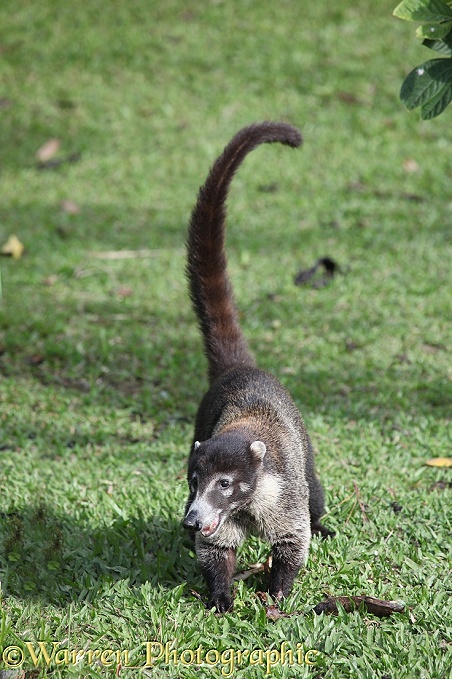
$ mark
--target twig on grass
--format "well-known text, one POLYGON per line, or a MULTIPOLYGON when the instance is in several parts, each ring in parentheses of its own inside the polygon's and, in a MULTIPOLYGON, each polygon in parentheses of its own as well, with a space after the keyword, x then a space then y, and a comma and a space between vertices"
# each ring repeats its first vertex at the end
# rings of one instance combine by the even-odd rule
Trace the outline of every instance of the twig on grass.
POLYGON ((271 553, 266 561, 262 563, 251 564, 248 569, 243 570, 236 573, 233 579, 237 581, 245 580, 254 575, 261 572, 268 572, 271 568, 272 562, 272 558, 271 553))
POLYGON ((314 607, 314 611, 318 614, 325 613, 338 614, 339 611, 338 604, 343 607, 346 612, 352 612, 362 606, 368 612, 380 617, 386 617, 394 613, 400 613, 405 611, 405 603, 400 601, 391 601, 381 600, 374 597, 363 595, 357 596, 344 596, 332 597, 328 596, 326 600, 321 602, 314 607))

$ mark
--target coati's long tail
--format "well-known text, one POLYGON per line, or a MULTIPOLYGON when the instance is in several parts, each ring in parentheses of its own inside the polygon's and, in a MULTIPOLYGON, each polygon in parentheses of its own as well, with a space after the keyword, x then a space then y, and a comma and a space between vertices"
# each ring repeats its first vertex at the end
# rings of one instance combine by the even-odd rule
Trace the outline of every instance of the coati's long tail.
POLYGON ((231 287, 227 273, 227 260, 224 247, 226 214, 225 203, 232 178, 247 154, 260 144, 278 142, 293 147, 298 147, 302 140, 299 131, 291 125, 280 122, 264 122, 243 128, 229 143, 212 167, 204 185, 200 188, 196 205, 193 210, 189 227, 187 245, 188 250, 187 273, 192 301, 203 335, 205 351, 209 366, 209 378, 211 383, 226 370, 238 366, 255 366, 254 360, 241 330, 231 287))

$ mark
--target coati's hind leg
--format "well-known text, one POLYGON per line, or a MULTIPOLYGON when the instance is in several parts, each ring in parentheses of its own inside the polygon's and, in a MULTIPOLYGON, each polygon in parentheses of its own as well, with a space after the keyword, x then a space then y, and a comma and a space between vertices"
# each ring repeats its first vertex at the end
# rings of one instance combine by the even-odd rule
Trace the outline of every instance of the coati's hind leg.
POLYGON ((311 532, 312 536, 320 535, 324 539, 330 537, 334 537, 336 533, 328 528, 318 521, 314 523, 311 522, 311 532))
POLYGON ((310 493, 309 504, 311 527, 311 535, 314 536, 319 535, 323 538, 332 537, 336 534, 329 529, 320 522, 320 518, 324 513, 324 496, 323 489, 320 482, 316 476, 312 475, 309 480, 310 493))
POLYGON ((294 535, 285 536, 284 540, 274 543, 272 547, 272 564, 270 573, 269 590, 270 595, 275 599, 280 599, 288 595, 300 568, 306 563, 308 554, 310 537, 308 534, 292 534, 294 535))
POLYGON ((232 608, 233 600, 231 593, 231 585, 236 566, 236 550, 233 548, 224 548, 204 542, 198 533, 196 539, 196 551, 201 569, 208 586, 210 594, 208 604, 209 608, 215 607, 219 613, 224 613, 232 608))
POLYGON ((334 531, 330 530, 321 523, 320 519, 325 510, 324 503, 324 492, 321 484, 315 472, 314 465, 314 458, 311 444, 309 442, 309 448, 306 463, 306 473, 309 489, 309 508, 311 524, 311 536, 320 535, 324 538, 335 535, 334 531))

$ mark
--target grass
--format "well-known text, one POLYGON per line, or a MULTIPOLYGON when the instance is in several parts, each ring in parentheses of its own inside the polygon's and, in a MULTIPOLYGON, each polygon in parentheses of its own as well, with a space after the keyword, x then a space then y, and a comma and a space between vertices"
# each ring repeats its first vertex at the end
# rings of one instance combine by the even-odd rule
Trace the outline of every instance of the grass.
MULTIPOLYGON (((447 677, 452 661, 450 607, 451 478, 449 470, 425 467, 427 458, 450 455, 451 374, 450 369, 450 122, 447 114, 427 124, 402 109, 397 94, 404 76, 422 52, 406 25, 391 18, 393 3, 332 3, 144 2, 35 3, 4 1, 0 9, 0 134, 1 162, 0 242, 15 232, 27 248, 21 260, 2 258, 0 322, 0 578, 2 583, 0 649, 24 648, 26 676, 261 677, 388 677, 447 677), (328 525, 338 531, 334 540, 313 543, 307 569, 299 576, 283 610, 296 614, 271 623, 254 593, 266 585, 258 576, 238 585, 234 611, 220 618, 206 611, 190 590, 206 593, 191 546, 179 525, 186 496, 185 467, 196 407, 206 386, 205 363, 184 280, 184 238, 189 212, 209 166, 233 133, 246 123, 267 118, 288 120, 302 128, 306 142, 300 153, 274 147, 257 149, 239 172, 231 191, 228 245, 231 272, 245 330, 261 366, 279 376, 299 404, 318 452, 317 465, 327 493, 328 525), (362 612, 316 617, 311 608, 327 595, 365 594, 407 602, 406 612, 382 620, 362 612), (326 288, 294 287, 293 276, 325 254, 336 258, 342 270, 326 288), (39 171, 34 154, 43 143, 54 137, 61 139, 60 159, 80 153, 78 161, 39 171), (96 252, 149 249, 149 257, 130 260, 101 259, 96 252), (61 651, 34 669, 28 641, 37 654, 39 640, 61 651), (298 664, 282 664, 274 652, 285 640, 298 664), (81 665, 62 650, 87 652, 81 665), (61 201, 74 201, 80 212, 68 214, 61 201), (146 657, 162 650, 162 657, 146 668, 146 657), (202 666, 195 656, 202 646, 202 666)), ((240 551, 240 567, 265 558, 267 546, 252 538, 240 551)), ((15 658, 3 655, 0 676, 6 678, 15 658)))

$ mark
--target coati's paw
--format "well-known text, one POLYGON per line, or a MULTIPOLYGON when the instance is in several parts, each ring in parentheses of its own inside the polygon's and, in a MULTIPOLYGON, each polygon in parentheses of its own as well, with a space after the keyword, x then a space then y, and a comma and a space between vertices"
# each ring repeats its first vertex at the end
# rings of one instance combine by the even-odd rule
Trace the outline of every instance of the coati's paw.
POLYGON ((320 535, 324 539, 335 536, 335 532, 329 529, 319 522, 316 522, 311 525, 311 532, 312 536, 320 535))
POLYGON ((225 613, 232 608, 233 604, 233 599, 231 595, 227 592, 221 592, 211 596, 208 603, 208 609, 215 607, 217 612, 221 614, 225 613))
POLYGON ((276 591, 271 591, 269 588, 269 593, 272 598, 275 602, 279 602, 280 601, 284 598, 284 594, 282 590, 283 589, 280 589, 276 591))
POLYGON ((290 587, 284 586, 284 581, 282 577, 275 577, 274 573, 272 578, 271 576, 268 588, 268 592, 274 601, 280 601, 286 596, 290 593, 290 587))

